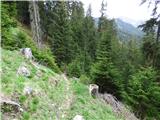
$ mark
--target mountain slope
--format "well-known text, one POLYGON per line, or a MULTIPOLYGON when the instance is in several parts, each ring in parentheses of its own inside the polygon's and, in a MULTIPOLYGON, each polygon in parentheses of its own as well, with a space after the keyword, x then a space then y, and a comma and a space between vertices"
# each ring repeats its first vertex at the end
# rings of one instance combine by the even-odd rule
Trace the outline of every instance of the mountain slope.
POLYGON ((69 79, 63 74, 57 74, 50 69, 44 66, 38 64, 32 61, 30 61, 23 57, 19 51, 11 51, 2 49, 2 78, 2 89, 1 94, 7 98, 20 104, 24 112, 18 112, 13 109, 9 107, 2 106, 2 119, 6 120, 7 119, 12 119, 17 118, 15 119, 32 120, 41 120, 48 119, 69 120, 73 119, 74 116, 78 114, 82 115, 87 120, 117 120, 120 118, 115 117, 110 107, 97 99, 94 99, 89 95, 87 86, 84 85, 73 79, 69 79), (30 71, 30 75, 26 77, 22 75, 17 74, 17 70, 18 70, 20 66, 24 66, 30 71), (32 91, 32 93, 27 95, 25 93, 26 88, 30 88, 32 91))
MULTIPOLYGON (((131 24, 123 21, 122 19, 118 18, 116 19, 115 20, 115 26, 117 33, 119 39, 122 40, 126 40, 124 41, 129 40, 133 38, 134 38, 138 40, 142 38, 144 34, 142 31, 135 27, 131 24)), ((98 18, 94 18, 95 24, 98 28, 98 18)))
POLYGON ((118 37, 122 40, 128 40, 126 39, 130 40, 132 38, 141 39, 143 37, 144 33, 140 30, 132 25, 123 21, 120 19, 115 19, 116 27, 118 33, 118 37))

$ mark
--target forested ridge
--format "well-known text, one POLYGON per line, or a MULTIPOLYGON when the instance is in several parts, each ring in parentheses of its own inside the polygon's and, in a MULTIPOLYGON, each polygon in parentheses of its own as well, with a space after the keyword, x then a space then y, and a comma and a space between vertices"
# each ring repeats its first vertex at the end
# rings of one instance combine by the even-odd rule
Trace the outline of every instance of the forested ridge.
MULTIPOLYGON (((101 15, 98 19, 98 27, 92 15, 92 6, 89 4, 87 12, 84 12, 83 2, 79 1, 1 1, 1 43, 2 49, 13 51, 23 48, 31 48, 35 60, 39 63, 46 66, 59 74, 63 73, 70 78, 78 78, 82 84, 87 85, 93 83, 99 85, 99 93, 108 93, 113 95, 131 109, 137 118, 147 120, 160 120, 160 13, 158 13, 157 8, 160 3, 158 0, 148 0, 155 4, 152 17, 142 25, 138 26, 143 30, 144 34, 143 38, 137 40, 137 38, 131 37, 126 40, 121 41, 118 36, 118 32, 115 26, 115 20, 107 18, 107 4, 103 0, 102 2, 100 11, 101 15)), ((2 83, 7 84, 6 78, 2 76, 2 83)), ((142 4, 147 4, 147 0, 142 0, 142 4)), ((78 86, 74 85, 78 88, 78 86)))

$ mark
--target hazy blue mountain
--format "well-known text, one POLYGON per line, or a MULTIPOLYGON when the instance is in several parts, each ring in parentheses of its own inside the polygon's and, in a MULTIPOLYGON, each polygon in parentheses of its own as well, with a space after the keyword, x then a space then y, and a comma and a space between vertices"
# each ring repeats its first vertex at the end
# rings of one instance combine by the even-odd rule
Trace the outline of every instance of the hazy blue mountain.
MULTIPOLYGON (((141 30, 129 23, 125 22, 121 19, 117 18, 116 20, 115 18, 115 26, 118 34, 118 38, 121 40, 129 40, 133 38, 138 40, 142 38, 144 34, 141 30)), ((94 18, 96 26, 98 26, 98 18, 94 18)))
POLYGON ((145 21, 141 20, 137 20, 131 19, 127 17, 122 16, 120 17, 119 18, 119 19, 127 23, 129 23, 133 25, 135 27, 140 26, 138 25, 144 24, 145 21))
POLYGON ((94 18, 95 24, 97 28, 98 26, 98 24, 99 18, 94 18))
POLYGON ((139 29, 135 27, 131 24, 123 21, 120 19, 115 19, 116 29, 117 29, 118 37, 122 40, 126 40, 134 38, 139 39, 141 39, 143 37, 144 33, 139 29))

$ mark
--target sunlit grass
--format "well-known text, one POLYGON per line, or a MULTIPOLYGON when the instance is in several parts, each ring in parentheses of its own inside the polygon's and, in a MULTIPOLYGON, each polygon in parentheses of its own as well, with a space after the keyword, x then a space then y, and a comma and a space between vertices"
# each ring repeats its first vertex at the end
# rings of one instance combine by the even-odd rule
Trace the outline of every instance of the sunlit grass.
POLYGON ((39 65, 39 69, 32 65, 31 62, 26 59, 17 51, 11 51, 2 49, 2 75, 1 73, 2 79, 1 83, 2 87, 2 91, 4 94, 12 97, 12 100, 18 101, 24 110, 24 112, 20 115, 19 119, 28 120, 39 120, 56 119, 56 117, 66 120, 71 120, 75 115, 79 114, 83 116, 87 120, 118 120, 112 112, 111 108, 102 102, 97 99, 93 98, 89 95, 87 86, 72 79, 66 80, 60 75, 56 74, 55 72, 48 68, 44 66, 39 65), (19 67, 24 64, 31 71, 31 75, 28 77, 17 75, 17 71, 19 67), (32 87, 35 93, 32 95, 25 96, 23 91, 26 86, 32 87), (64 108, 67 100, 65 99, 70 99, 70 103, 68 108, 64 108), (58 81, 58 85, 53 84, 55 79, 58 81), (40 76, 37 76, 38 72, 40 72, 40 76), (65 112, 67 114, 63 117, 62 117, 65 112), (68 91, 66 90, 68 86, 68 91))

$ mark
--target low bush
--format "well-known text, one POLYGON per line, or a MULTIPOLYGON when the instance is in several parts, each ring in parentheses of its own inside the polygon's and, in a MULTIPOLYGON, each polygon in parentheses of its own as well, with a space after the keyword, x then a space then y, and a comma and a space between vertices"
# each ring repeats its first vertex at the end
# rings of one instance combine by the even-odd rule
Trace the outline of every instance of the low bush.
POLYGON ((159 107, 160 105, 159 100, 160 102, 160 88, 158 83, 156 80, 157 73, 153 68, 149 67, 147 68, 141 68, 138 72, 133 75, 129 81, 129 89, 128 94, 124 95, 124 99, 126 100, 129 105, 131 105, 136 112, 136 115, 142 119, 150 120, 153 119, 160 119, 160 114, 159 116, 160 111, 159 107))
POLYGON ((2 14, 1 27, 2 39, 2 43, 1 41, 2 48, 12 50, 17 50, 21 48, 27 48, 25 47, 31 48, 34 56, 36 60, 46 65, 55 70, 55 72, 59 72, 60 71, 55 62, 54 56, 52 54, 49 48, 42 49, 38 49, 36 45, 30 36, 31 35, 28 35, 25 29, 21 28, 18 24, 18 23, 21 25, 16 19, 17 12, 16 9, 16 3, 11 1, 9 5, 8 2, 3 2, 1 8, 2 14))
POLYGON ((69 76, 73 76, 79 78, 82 72, 81 68, 81 64, 79 60, 77 59, 73 60, 67 67, 67 73, 69 76))
POLYGON ((80 78, 80 82, 84 84, 90 84, 92 82, 90 78, 89 77, 85 75, 81 75, 80 78))
POLYGON ((59 72, 60 71, 57 65, 56 65, 54 57, 51 52, 49 48, 38 49, 36 45, 30 36, 29 36, 21 29, 17 27, 17 28, 10 27, 8 31, 7 30, 5 34, 3 33, 4 38, 3 36, 2 41, 3 41, 2 44, 2 48, 12 50, 17 50, 21 48, 31 48, 34 56, 37 61, 45 65, 46 65, 55 70, 55 72, 59 72))

